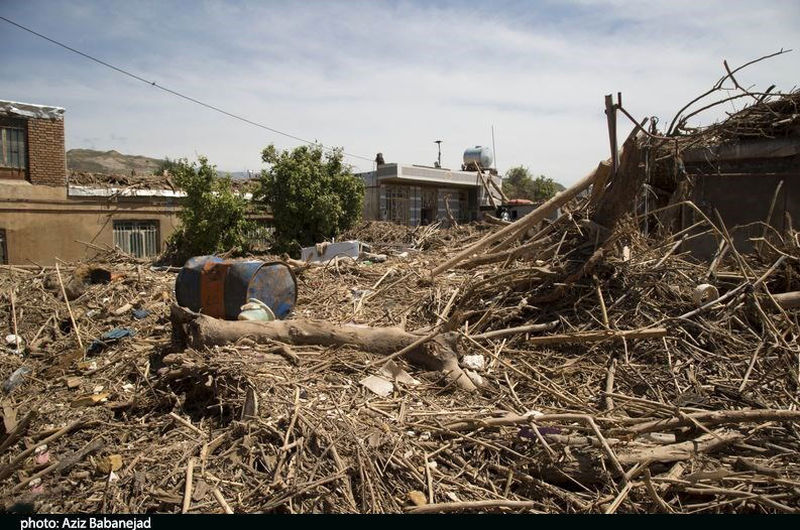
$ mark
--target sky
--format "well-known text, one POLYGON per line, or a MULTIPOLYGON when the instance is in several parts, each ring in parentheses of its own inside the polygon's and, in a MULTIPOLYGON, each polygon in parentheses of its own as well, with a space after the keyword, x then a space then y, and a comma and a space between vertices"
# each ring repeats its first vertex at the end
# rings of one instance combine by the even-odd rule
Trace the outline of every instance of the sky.
MULTIPOLYGON (((434 140, 442 139, 442 166, 458 169, 464 149, 476 145, 491 146, 494 127, 496 166, 501 173, 520 164, 569 186, 610 155, 603 95, 622 91, 624 107, 637 119, 656 115, 664 125, 686 103, 712 86, 724 74, 723 59, 734 66, 784 48, 796 51, 751 66, 736 77, 742 85, 788 91, 800 83, 800 1, 671 1, 667 2, 597 1, 256 1, 252 2, 168 1, 0 0, 1 16, 170 89, 280 131, 366 158, 346 157, 355 170, 371 170, 377 151, 389 162, 432 165, 437 156, 434 140)), ((65 107, 66 148, 114 149, 127 154, 194 159, 201 154, 226 171, 261 170, 260 150, 271 143, 286 150, 300 145, 297 141, 220 114, 130 78, 0 21, 0 99, 65 107)), ((707 124, 739 108, 730 103, 700 115, 693 124, 707 124)), ((631 127, 620 121, 620 141, 631 127)))

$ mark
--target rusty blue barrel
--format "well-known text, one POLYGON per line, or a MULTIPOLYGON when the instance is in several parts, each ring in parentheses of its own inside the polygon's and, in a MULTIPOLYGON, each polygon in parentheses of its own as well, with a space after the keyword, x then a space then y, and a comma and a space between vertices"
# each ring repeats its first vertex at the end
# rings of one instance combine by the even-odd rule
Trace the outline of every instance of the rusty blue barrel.
POLYGON ((289 266, 282 262, 244 261, 227 261, 215 256, 197 256, 188 260, 177 276, 175 290, 178 304, 194 311, 218 318, 236 320, 242 306, 251 298, 257 299, 268 305, 278 319, 283 319, 290 313, 296 304, 297 286, 295 277, 289 266))

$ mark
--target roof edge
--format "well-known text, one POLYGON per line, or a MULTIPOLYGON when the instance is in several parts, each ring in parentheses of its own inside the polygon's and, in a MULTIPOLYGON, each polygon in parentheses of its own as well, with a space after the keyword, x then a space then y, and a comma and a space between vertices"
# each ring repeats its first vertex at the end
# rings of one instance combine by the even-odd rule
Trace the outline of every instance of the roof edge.
POLYGON ((0 116, 7 116, 27 118, 63 120, 65 109, 61 107, 49 106, 20 102, 0 100, 0 116))

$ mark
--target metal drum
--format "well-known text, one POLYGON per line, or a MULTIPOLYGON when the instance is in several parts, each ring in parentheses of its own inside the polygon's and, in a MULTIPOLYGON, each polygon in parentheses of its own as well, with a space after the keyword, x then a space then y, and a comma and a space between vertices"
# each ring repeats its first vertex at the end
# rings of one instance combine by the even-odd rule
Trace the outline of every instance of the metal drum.
POLYGON ((295 277, 289 266, 282 262, 242 261, 227 261, 215 256, 198 256, 188 260, 177 276, 175 290, 178 304, 192 310, 217 318, 236 320, 241 308, 251 298, 262 301, 270 308, 278 319, 283 319, 290 313, 296 304, 297 286, 295 277))

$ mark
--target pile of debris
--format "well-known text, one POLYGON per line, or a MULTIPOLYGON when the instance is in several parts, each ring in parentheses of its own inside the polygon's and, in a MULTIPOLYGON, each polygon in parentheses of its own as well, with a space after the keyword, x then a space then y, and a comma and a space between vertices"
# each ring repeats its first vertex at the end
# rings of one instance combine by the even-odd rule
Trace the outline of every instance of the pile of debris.
POLYGON ((46 269, 4 266, 0 274, 1 316, 9 331, 0 365, 4 380, 0 440, 0 497, 6 510, 207 513, 262 512, 458 512, 469 511, 560 512, 800 512, 800 393, 800 330, 796 309, 800 303, 800 236, 789 227, 750 255, 738 252, 723 224, 705 217, 686 230, 641 230, 658 213, 634 211, 626 183, 636 182, 653 145, 634 135, 623 147, 619 161, 604 161, 591 174, 514 224, 408 228, 371 223, 347 235, 387 254, 385 262, 348 260, 312 267, 295 264, 299 297, 292 318, 265 322, 226 321, 195 313, 174 304, 174 271, 116 259, 90 267, 46 269), (709 233, 724 243, 711 263, 694 259, 681 245, 696 233, 709 233), (74 276, 83 279, 85 289, 66 294, 74 276), (542 221, 559 207, 563 215, 548 225, 542 221), (91 269, 108 270, 92 283, 91 269))

